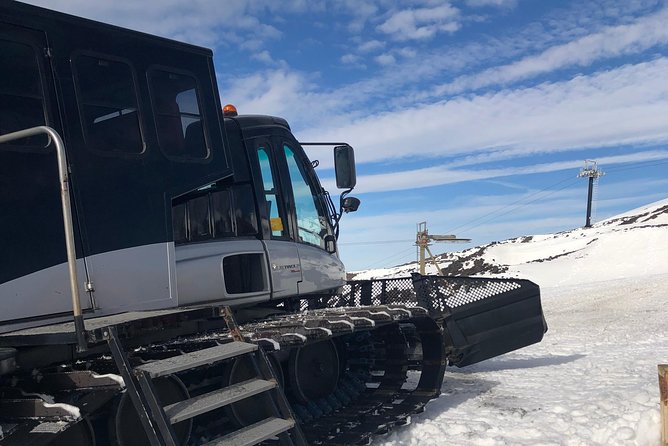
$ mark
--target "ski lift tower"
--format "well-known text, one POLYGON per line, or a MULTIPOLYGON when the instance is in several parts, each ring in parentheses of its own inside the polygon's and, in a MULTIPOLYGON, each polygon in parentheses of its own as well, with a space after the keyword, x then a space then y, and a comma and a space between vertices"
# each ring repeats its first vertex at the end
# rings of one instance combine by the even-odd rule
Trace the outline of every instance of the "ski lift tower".
POLYGON ((588 177, 588 197, 587 202, 586 221, 585 228, 591 227, 591 218, 592 200, 594 184, 594 181, 604 175, 604 172, 597 167, 597 162, 593 160, 585 160, 585 166, 578 175, 578 177, 588 177))
POLYGON ((436 267, 440 275, 444 275, 429 248, 432 241, 439 242, 470 242, 472 239, 460 238, 454 235, 431 235, 428 233, 426 221, 418 223, 417 228, 416 245, 419 249, 419 266, 421 275, 425 275, 425 262, 426 264, 425 252, 429 253, 429 258, 436 267))

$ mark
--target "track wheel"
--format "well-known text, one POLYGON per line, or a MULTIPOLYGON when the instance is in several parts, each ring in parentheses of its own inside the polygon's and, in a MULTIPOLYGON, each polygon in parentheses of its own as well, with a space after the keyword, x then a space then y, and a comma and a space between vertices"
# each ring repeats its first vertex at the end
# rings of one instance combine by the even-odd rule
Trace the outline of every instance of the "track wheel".
POLYGON ((299 402, 304 404, 327 396, 335 390, 339 380, 340 368, 338 352, 333 341, 329 340, 312 344, 293 350, 288 361, 289 365, 289 377, 292 394, 299 402))
MULTIPOLYGON (((111 413, 110 422, 111 444, 119 446, 144 446, 150 444, 134 406, 128 393, 124 392, 111 413)), ((164 406, 188 399, 189 395, 187 390, 183 383, 178 377, 172 375, 163 378, 159 378, 153 381, 158 400, 164 406)), ((192 425, 192 418, 173 425, 174 431, 178 440, 178 444, 185 445, 190 437, 192 425)))
MULTIPOLYGON (((227 406, 227 414, 234 423, 240 426, 247 426, 271 416, 269 397, 265 394, 259 394, 234 403, 227 406)), ((235 384, 258 376, 253 367, 250 357, 245 356, 236 359, 227 369, 224 378, 225 385, 235 384)), ((276 359, 271 353, 266 355, 273 368, 279 385, 283 387, 283 375, 280 363, 276 359)))

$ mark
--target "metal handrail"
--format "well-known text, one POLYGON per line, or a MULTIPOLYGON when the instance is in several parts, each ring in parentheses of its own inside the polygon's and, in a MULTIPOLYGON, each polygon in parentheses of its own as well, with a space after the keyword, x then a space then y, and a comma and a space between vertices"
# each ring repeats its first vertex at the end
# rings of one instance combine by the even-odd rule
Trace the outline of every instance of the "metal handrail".
POLYGON ((0 136, 0 144, 41 134, 45 134, 49 137, 48 146, 54 141, 57 157, 64 227, 66 246, 74 320, 74 325, 77 342, 77 351, 82 352, 87 350, 87 344, 85 336, 85 327, 79 297, 78 281, 76 267, 76 256, 73 223, 69 192, 69 178, 67 161, 64 144, 61 137, 53 128, 46 126, 39 126, 1 135, 0 136))

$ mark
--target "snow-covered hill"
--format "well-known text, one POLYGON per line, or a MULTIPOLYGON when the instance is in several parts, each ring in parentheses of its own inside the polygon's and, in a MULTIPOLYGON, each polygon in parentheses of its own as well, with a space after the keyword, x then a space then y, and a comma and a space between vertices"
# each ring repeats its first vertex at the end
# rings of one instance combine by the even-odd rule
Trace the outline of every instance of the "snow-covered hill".
MULTIPOLYGON (((580 228, 551 235, 531 235, 481 246, 459 252, 442 254, 435 259, 445 275, 475 275, 528 278, 543 287, 570 285, 638 276, 648 274, 668 273, 668 199, 666 199, 595 224, 590 228, 580 228)), ((414 262, 393 268, 369 270, 352 274, 354 279, 363 279, 406 276, 419 269, 414 262)), ((436 266, 427 263, 427 273, 437 274, 436 266)))
MULTIPOLYGON (((541 343, 462 369, 448 368, 442 387, 442 396, 428 405, 424 413, 413 417, 412 424, 375 440, 374 445, 394 446, 403 445, 599 445, 660 446, 659 392, 657 378, 657 364, 668 362, 668 199, 598 223, 593 227, 550 235, 530 236, 488 245, 443 257, 440 263, 452 273, 466 273, 473 270, 478 274, 527 277, 541 285, 543 307, 549 330, 541 343)), ((402 276, 415 269, 415 264, 396 268, 359 274, 357 278, 376 276, 402 276)))

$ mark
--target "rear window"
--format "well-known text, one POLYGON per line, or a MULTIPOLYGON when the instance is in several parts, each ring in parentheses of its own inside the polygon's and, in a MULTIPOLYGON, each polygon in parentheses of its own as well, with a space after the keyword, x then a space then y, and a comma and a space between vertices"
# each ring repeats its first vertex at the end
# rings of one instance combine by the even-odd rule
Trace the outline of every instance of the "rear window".
POLYGON ((187 74, 152 68, 149 72, 152 100, 160 148, 168 158, 185 161, 206 159, 209 153, 206 143, 196 78, 187 74))

